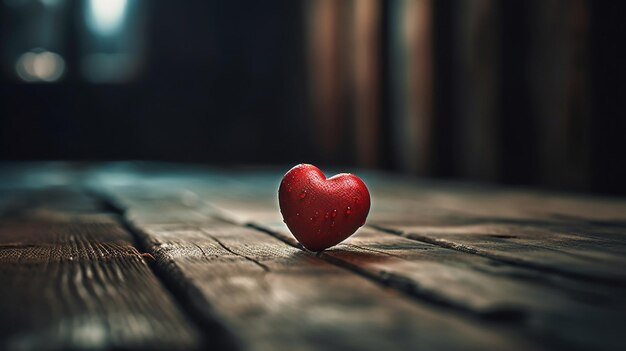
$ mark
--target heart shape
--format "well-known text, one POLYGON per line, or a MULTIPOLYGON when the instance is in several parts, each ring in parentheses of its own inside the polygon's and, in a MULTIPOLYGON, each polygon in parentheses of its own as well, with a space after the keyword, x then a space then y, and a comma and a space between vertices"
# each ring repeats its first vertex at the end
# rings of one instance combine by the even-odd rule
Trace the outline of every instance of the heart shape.
POLYGON ((369 192, 364 182, 354 175, 345 173, 339 174, 327 179, 320 169, 312 165, 306 164, 300 164, 289 170, 282 179, 278 193, 280 209, 285 223, 298 241, 306 248, 312 251, 320 251, 337 244, 350 236, 360 227, 364 224, 370 208, 370 197, 369 192))

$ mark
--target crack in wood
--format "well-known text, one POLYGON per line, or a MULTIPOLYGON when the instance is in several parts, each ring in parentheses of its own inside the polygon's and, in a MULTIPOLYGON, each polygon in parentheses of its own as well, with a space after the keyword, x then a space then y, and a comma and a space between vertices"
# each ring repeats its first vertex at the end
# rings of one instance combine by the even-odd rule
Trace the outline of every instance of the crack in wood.
MULTIPOLYGON (((270 271, 269 267, 255 259, 251 257, 238 253, 234 251, 228 247, 221 241, 214 236, 208 233, 200 228, 198 228, 199 230, 216 242, 224 249, 230 253, 236 256, 241 257, 255 264, 261 268, 266 272, 270 272, 270 271)), ((203 253, 205 252, 197 245, 200 249, 203 253)))
POLYGON ((457 243, 443 239, 434 238, 424 235, 413 233, 407 233, 403 231, 368 223, 368 227, 387 233, 400 236, 409 239, 438 246, 444 248, 484 257, 506 264, 563 276, 569 278, 615 286, 626 287, 626 281, 620 279, 612 278, 559 269, 539 263, 508 256, 466 245, 457 243))
POLYGON ((120 226, 128 232, 134 238, 137 254, 141 257, 140 251, 150 254, 156 259, 148 264, 154 274, 166 290, 170 293, 182 312, 202 331, 203 344, 202 349, 231 350, 240 350, 241 346, 233 333, 214 316, 211 310, 198 310, 187 296, 192 296, 197 299, 204 299, 203 295, 195 286, 188 284, 184 287, 179 286, 171 274, 182 274, 173 262, 158 264, 165 259, 159 250, 160 246, 148 244, 148 237, 128 219, 126 209, 113 199, 115 198, 100 190, 86 189, 85 193, 98 201, 103 209, 115 214, 120 226), (170 273, 166 272, 168 268, 170 273))
MULTIPOLYGON (((558 266, 552 265, 552 261, 540 260, 544 257, 536 255, 526 260, 523 254, 509 256, 507 251, 503 252, 502 246, 509 245, 516 245, 529 252, 541 248, 548 251, 553 251, 562 255, 554 255, 547 251, 546 255, 554 256, 560 259, 557 263, 570 262, 577 263, 568 257, 586 259, 578 254, 576 243, 571 244, 562 250, 557 250, 550 246, 536 245, 540 239, 550 238, 549 244, 558 246, 559 241, 553 238, 547 229, 562 235, 560 239, 564 241, 571 232, 576 232, 577 228, 570 227, 571 223, 550 222, 541 233, 543 237, 532 231, 530 237, 502 234, 497 231, 492 234, 471 231, 471 226, 464 231, 460 230, 461 234, 469 234, 477 241, 476 245, 468 239, 459 242, 454 236, 455 232, 444 238, 440 238, 424 229, 424 233, 418 229, 405 230, 403 226, 398 228, 392 227, 388 228, 384 225, 376 224, 367 226, 379 233, 378 237, 387 236, 386 238, 379 238, 381 243, 405 241, 406 245, 372 246, 367 246, 367 235, 364 239, 365 246, 345 243, 345 249, 330 250, 326 252, 313 253, 302 248, 287 231, 278 227, 278 221, 270 216, 270 210, 263 210, 261 206, 267 206, 265 201, 259 201, 259 208, 250 203, 237 207, 237 201, 243 201, 256 194, 246 190, 241 197, 233 196, 236 201, 230 198, 226 200, 219 198, 229 191, 221 189, 211 190, 202 195, 210 196, 209 194, 217 196, 218 208, 201 200, 200 203, 211 208, 208 214, 205 208, 190 207, 187 211, 176 212, 165 219, 150 216, 152 210, 160 208, 161 204, 156 204, 150 200, 154 198, 144 198, 134 199, 133 195, 127 196, 121 193, 118 201, 124 201, 131 209, 129 216, 122 219, 132 224, 131 219, 138 218, 137 226, 141 241, 158 251, 158 240, 162 233, 164 240, 173 233, 165 234, 169 229, 158 227, 163 223, 171 224, 177 222, 185 223, 187 219, 194 221, 198 219, 187 215, 192 211, 203 215, 211 225, 215 224, 215 219, 242 227, 251 228, 269 235, 292 247, 298 248, 310 255, 314 255, 333 265, 346 270, 353 274, 366 278, 380 286, 388 287, 390 291, 405 294, 417 305, 422 302, 446 309, 450 309, 451 315, 460 315, 467 314, 474 323, 478 324, 479 320, 498 323, 503 322, 505 328, 513 329, 517 327, 526 336, 540 339, 544 336, 548 339, 558 339, 552 345, 571 348, 580 338, 567 336, 568 332, 567 325, 592 326, 592 322, 579 324, 580 320, 572 317, 576 317, 575 313, 562 313, 555 317, 554 310, 567 306, 577 308, 576 304, 566 304, 560 305, 558 302, 559 294, 570 293, 580 286, 593 286, 593 289, 580 289, 581 293, 593 292, 597 289, 606 289, 608 286, 587 284, 591 281, 588 277, 593 274, 593 269, 585 270, 584 262, 572 269, 568 267, 563 267, 564 272, 560 271, 558 266), (416 247, 428 247, 432 254, 421 255, 412 253, 410 258, 395 255, 396 250, 418 249, 416 247), (522 283, 504 279, 505 276, 509 278, 522 278, 537 284, 540 278, 543 286, 536 289, 532 287, 525 288, 522 283), (478 274, 474 274, 470 270, 474 270, 485 274, 499 275, 504 278, 501 285, 499 280, 487 279, 478 274), (552 292, 544 289, 547 281, 552 287, 558 287, 559 281, 567 286, 552 292), (505 294, 511 291, 514 295, 516 291, 527 299, 508 298, 505 294), (538 239, 531 245, 518 242, 526 239, 538 239), (492 252, 487 244, 493 244, 498 250, 492 252), (557 325, 564 321, 566 326, 555 328, 549 326, 557 325), (538 301, 544 301, 536 304, 531 299, 536 296, 538 301), (395 257, 400 260, 391 260, 386 257, 395 257), (533 257, 536 261, 539 256, 539 262, 532 261, 533 257), (412 234, 412 230, 416 230, 418 232, 412 234), (445 262, 439 262, 442 257, 445 262), (481 282, 488 282, 481 286, 481 282), (489 240, 491 238, 502 240, 489 240), (497 256, 504 253, 503 257, 497 256), (470 262, 468 266, 463 265, 470 262), (474 265, 478 260, 479 264, 474 265), (134 206, 139 206, 139 210, 134 206), (145 223, 149 227, 144 227, 145 223), (484 247, 481 243, 486 243, 484 247)), ((232 263, 233 258, 214 244, 196 235, 195 239, 204 241, 204 246, 212 255, 208 258, 201 246, 195 245, 202 253, 204 258, 213 262, 217 256, 224 256, 225 261, 232 263), (215 254, 211 250, 217 250, 215 254)), ((238 242, 227 239, 225 243, 209 235, 221 248, 230 253, 248 260, 252 258, 237 253, 232 250, 244 253, 250 252, 246 249, 238 250, 238 242), (226 242, 232 247, 226 247, 226 242)), ((519 221, 503 219, 501 223, 518 226, 524 230, 527 225, 536 224, 532 221, 519 221)), ((602 252, 602 247, 593 252, 592 260, 597 261, 604 257, 596 252, 602 252)), ((187 261, 176 261, 172 260, 168 262, 158 262, 165 265, 187 264, 187 261)), ((582 308, 582 314, 593 321, 599 316, 586 314, 590 310, 582 308)), ((595 233, 582 233, 581 236, 588 237, 599 237, 604 233, 599 232, 595 233)), ((162 200, 165 205, 172 199, 168 193, 164 199, 154 197, 155 201, 162 200)), ((196 251, 190 246, 195 244, 191 241, 186 241, 186 250, 196 251)), ((618 238, 612 236, 602 242, 612 240, 619 243, 618 238)), ((174 254, 165 251, 160 254, 162 261, 164 256, 174 254)), ((481 219, 476 220, 479 224, 484 221, 490 224, 490 219, 481 219)), ((596 299, 605 298, 611 294, 599 294, 596 299)), ((611 280, 609 285, 616 286, 615 281, 611 280)), ((601 269, 595 269, 600 274, 604 274, 601 269)), ((194 230, 202 230, 192 224, 194 230)), ((236 260, 238 265, 246 262, 236 260)), ((608 309, 615 305, 606 304, 608 309)), ((198 258, 197 252, 191 256, 198 258)), ((368 242, 376 243, 375 238, 368 242)), ((617 250, 614 245, 609 248, 617 250)), ((151 189, 147 186, 143 191, 151 189)), ((168 274, 176 274, 168 270, 168 274)), ((595 335, 602 335, 601 331, 595 335)), ((610 275, 606 274, 601 279, 610 275)), ((253 262, 257 265, 261 262, 253 262)), ((595 278, 593 282, 599 282, 595 278)), ((589 301, 583 301, 586 305, 589 301)), ((468 222, 473 223, 471 218, 468 222)), ((451 220, 453 224, 458 223, 451 220)), ((205 219, 200 219, 204 223, 205 219)), ((440 230, 445 231, 445 227, 440 230)), ((606 230, 610 234, 615 234, 606 230)), ((606 298, 601 301, 606 302, 606 298)))
POLYGON ((187 320, 147 266, 136 256, 131 235, 105 215, 106 226, 100 221, 102 213, 83 213, 81 206, 89 207, 93 202, 78 198, 76 190, 54 189, 67 202, 60 204, 44 190, 38 190, 39 201, 16 218, 3 216, 0 226, 0 237, 3 241, 0 258, 2 264, 1 279, 6 288, 1 290, 2 300, 1 309, 0 349, 102 349, 117 348, 124 349, 138 347, 149 349, 194 349, 199 346, 197 330, 187 320), (63 216, 43 218, 39 216, 40 207, 47 207, 63 216), (95 215, 100 219, 92 222, 95 215))
MULTIPOLYGON (((477 311, 469 307, 445 298, 438 294, 421 288, 413 281, 403 276, 389 272, 384 272, 379 276, 337 258, 331 256, 322 251, 314 254, 328 262, 357 274, 384 286, 390 287, 403 293, 410 297, 442 307, 446 308, 480 319, 493 322, 505 322, 519 324, 525 323, 526 315, 525 311, 518 308, 509 308, 505 307, 497 308, 485 311, 477 311)), ((312 252, 294 243, 283 235, 265 227, 254 223, 247 223, 245 226, 267 234, 291 246, 302 250, 306 252, 312 252)), ((228 221, 228 219, 221 219, 228 221)))

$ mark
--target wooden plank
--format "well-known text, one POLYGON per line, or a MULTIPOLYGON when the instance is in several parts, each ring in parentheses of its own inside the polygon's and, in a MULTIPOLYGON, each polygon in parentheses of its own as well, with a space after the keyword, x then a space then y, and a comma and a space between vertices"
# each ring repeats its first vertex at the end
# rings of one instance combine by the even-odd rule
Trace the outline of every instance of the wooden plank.
MULTIPOLYGON (((599 244, 622 243, 626 233, 623 229, 626 224, 626 203, 623 199, 542 192, 526 189, 510 189, 483 185, 479 186, 455 183, 429 182, 384 174, 367 172, 362 177, 369 186, 373 201, 368 223, 401 223, 413 220, 425 225, 446 223, 451 224, 497 224, 516 225, 539 230, 570 231, 569 236, 596 239, 599 244)), ((196 189, 203 184, 202 191, 204 195, 217 197, 220 203, 230 208, 237 204, 249 212, 263 204, 276 205, 275 191, 282 176, 276 172, 257 172, 255 173, 238 173, 212 174, 204 177, 205 183, 197 183, 196 189), (240 200, 242 196, 247 196, 247 202, 242 204, 240 200)), ((229 215, 238 216, 237 210, 229 215)))
MULTIPOLYGON (((454 241, 449 244, 429 239, 422 243, 366 229, 343 244, 322 254, 321 258, 426 301, 463 314, 507 321, 534 335, 541 335, 557 345, 570 347, 578 345, 619 349, 622 343, 616 336, 624 322, 624 288, 614 274, 620 274, 625 233, 622 225, 624 201, 589 197, 541 193, 523 190, 505 190, 493 187, 475 187, 407 182, 385 176, 367 175, 367 180, 373 195, 372 223, 382 227, 395 224, 414 223, 421 228, 441 228, 444 234, 456 227, 455 235, 476 235, 475 242, 483 246, 482 240, 507 242, 521 237, 536 242, 527 255, 521 254, 519 259, 502 259, 498 253, 480 256, 481 250, 473 247, 466 250, 454 241), (480 226, 493 228, 484 233, 480 226), (518 231, 514 236, 505 230, 518 231), (561 270, 562 266, 570 266, 569 270, 561 270)), ((275 201, 275 190, 281 175, 272 172, 250 173, 205 173, 198 182, 167 180, 173 194, 170 199, 196 204, 195 211, 210 215, 218 214, 238 223, 254 225, 295 246, 296 242, 288 233, 281 222, 275 201), (198 205, 205 201, 212 205, 208 209, 198 205)), ((510 253, 520 248, 502 248, 502 252, 510 253)))
POLYGON ((483 255, 502 261, 587 279, 626 284, 626 258, 623 254, 626 249, 626 224, 623 220, 625 202, 539 194, 530 192, 478 191, 464 193, 444 191, 417 194, 405 188, 396 188, 397 192, 403 191, 403 195, 398 195, 394 192, 379 192, 376 212, 368 223, 382 229, 410 238, 471 253, 483 255))
MULTIPOLYGON (((585 343, 594 347, 602 339, 605 345, 615 345, 615 326, 623 326, 623 288, 568 279, 513 265, 503 265, 494 260, 468 255, 437 246, 417 243, 364 229, 344 245, 338 246, 339 254, 334 250, 328 250, 322 256, 337 260, 363 273, 390 284, 398 284, 423 298, 481 315, 503 315, 505 311, 521 315, 530 328, 540 333, 545 331, 573 344, 585 343), (572 324, 586 333, 572 333, 572 324), (601 301, 612 301, 606 305, 595 306, 601 301), (395 251, 390 255, 389 250, 403 250, 400 254, 395 251), (360 257, 367 253, 366 260, 360 257)), ((234 174, 227 179, 221 180, 219 189, 207 189, 212 204, 218 207, 225 216, 239 223, 251 223, 272 232, 293 245, 297 245, 279 218, 270 181, 262 176, 255 181, 254 176, 245 176, 243 182, 234 174)), ((589 255, 593 247, 613 250, 613 260, 624 250, 623 232, 613 236, 601 234, 590 237, 589 233, 562 235, 547 233, 544 227, 529 229, 527 222, 523 227, 527 235, 538 242, 545 242, 544 249, 553 251, 562 250, 579 245, 583 254, 589 255)), ((443 224, 464 219, 454 212, 455 217, 451 216, 450 211, 442 211, 443 217, 432 217, 432 210, 426 218, 433 220, 441 219, 443 224)), ((507 235, 502 234, 492 234, 494 240, 510 240, 507 235)), ((396 209, 403 204, 389 200, 389 209, 396 209)), ((552 229, 556 231, 567 223, 557 222, 552 224, 552 229)), ((566 199, 558 199, 554 203, 567 205, 566 199)), ((574 261, 587 269, 588 262, 574 261)), ((374 194, 375 199, 385 199, 384 195, 374 194)), ((590 254, 586 259, 601 259, 590 254)), ((538 202, 542 199, 537 195, 533 202, 538 202)), ((570 206, 557 206, 561 210, 570 206)), ((606 265, 601 271, 606 274, 606 265)), ((578 228, 584 232, 588 228, 578 228)))
POLYGON ((115 217, 97 210, 98 205, 81 193, 57 190, 52 192, 38 191, 25 194, 32 202, 13 209, 10 216, 2 216, 0 223, 0 348, 27 350, 56 349, 193 349, 201 347, 201 339, 195 328, 180 311, 172 297, 162 286, 133 245, 131 235, 120 227, 115 217))
MULTIPOLYGON (((536 335, 551 335, 555 341, 569 346, 582 345, 586 347, 606 347, 615 348, 622 343, 617 337, 622 326, 626 324, 626 302, 623 298, 626 289, 556 277, 520 267, 500 264, 488 258, 472 255, 431 244, 417 242, 367 228, 363 228, 347 241, 321 253, 321 257, 425 300, 474 315, 479 318, 513 321, 536 335)), ((281 220, 279 212, 274 208, 272 198, 259 196, 253 192, 248 191, 237 200, 221 201, 215 195, 211 201, 227 219, 244 224, 249 224, 266 231, 297 248, 298 244, 281 220)))
POLYGON ((508 188, 483 184, 479 185, 456 182, 443 182, 427 181, 383 174, 371 173, 364 177, 371 188, 372 195, 383 200, 384 210, 375 212, 371 214, 386 216, 390 214, 398 213, 406 217, 407 213, 414 210, 425 211, 432 210, 485 218, 523 220, 571 221, 576 223, 587 222, 600 225, 615 223, 626 223, 626 203, 625 199, 578 194, 559 193, 530 189, 508 188))
POLYGON ((190 301, 199 310, 211 310, 242 343, 243 347, 258 350, 272 350, 289 349, 301 350, 316 349, 320 346, 343 349, 416 349, 485 348, 489 349, 539 347, 522 335, 512 331, 505 325, 469 318, 455 311, 443 310, 430 304, 406 299, 393 290, 384 289, 371 281, 329 263, 308 252, 291 247, 260 231, 211 219, 212 209, 205 206, 202 201, 193 206, 186 205, 177 195, 182 187, 171 186, 167 189, 148 189, 136 184, 137 193, 163 194, 162 200, 171 212, 197 211, 207 216, 204 223, 192 223, 169 217, 160 218, 145 216, 153 211, 155 200, 143 201, 127 189, 108 188, 109 194, 141 221, 133 224, 161 268, 187 290, 190 301))
MULTIPOLYGON (((476 315, 480 318, 508 321, 536 335, 550 335, 553 341, 567 347, 573 346, 618 348, 623 342, 617 337, 626 321, 626 304, 622 296, 626 293, 625 288, 601 286, 545 276, 519 267, 498 264, 492 260, 410 240, 391 236, 364 227, 358 234, 345 242, 320 254, 321 258, 326 258, 419 298, 457 310, 476 315)), ((293 240, 284 224, 257 225, 287 240, 293 240)))
MULTIPOLYGON (((501 262, 535 269, 589 281, 601 282, 626 286, 626 266, 623 257, 602 253, 601 246, 591 241, 586 241, 574 239, 567 243, 556 240, 546 240, 550 236, 534 237, 532 231, 516 229, 510 230, 499 228, 494 231, 493 226, 486 226, 458 227, 450 226, 434 227, 398 225, 385 224, 375 227, 380 229, 412 239, 456 250, 488 257, 501 262)), ((615 252, 620 249, 614 247, 615 252)))
POLYGON ((371 194, 376 198, 368 223, 412 238, 469 252, 483 254, 515 264, 521 264, 536 268, 611 282, 616 278, 623 282, 623 267, 626 262, 623 253, 626 247, 626 203, 622 200, 538 192, 530 190, 512 190, 493 187, 444 186, 440 184, 424 183, 419 188, 406 182, 377 180, 371 194))
MULTIPOLYGON (((401 234, 405 228, 415 228, 406 236, 447 247, 485 255, 503 262, 561 274, 608 282, 623 281, 624 246, 626 237, 624 229, 626 205, 624 201, 590 197, 543 193, 523 190, 505 190, 501 188, 484 186, 474 187, 423 182, 419 183, 374 174, 365 176, 374 199, 369 224, 401 234), (437 237, 447 233, 465 241, 460 243, 437 237), (429 230, 438 235, 434 236, 425 235, 429 230), (489 251, 480 249, 482 245, 488 245, 489 251), (478 245, 470 245, 473 239, 478 245)), ((268 212, 256 204, 271 204, 275 196, 274 192, 281 175, 271 172, 259 173, 228 173, 204 175, 202 179, 210 186, 203 186, 204 194, 218 199, 222 208, 237 208, 227 214, 236 219, 242 212, 260 210, 254 216, 262 216, 268 212), (242 203, 241 196, 246 196, 246 203, 242 203)))

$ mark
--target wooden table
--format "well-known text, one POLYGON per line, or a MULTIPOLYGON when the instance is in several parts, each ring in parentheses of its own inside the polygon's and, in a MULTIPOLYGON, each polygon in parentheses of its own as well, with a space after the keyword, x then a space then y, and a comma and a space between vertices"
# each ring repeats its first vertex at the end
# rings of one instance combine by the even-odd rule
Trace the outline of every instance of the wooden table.
POLYGON ((371 189, 373 206, 367 224, 344 243, 318 254, 300 248, 282 222, 277 206, 276 191, 284 169, 220 169, 148 163, 74 164, 70 163, 3 164, 0 170, 0 349, 145 349, 344 350, 551 349, 626 349, 626 200, 539 192, 531 190, 424 181, 377 173, 356 171, 371 189))

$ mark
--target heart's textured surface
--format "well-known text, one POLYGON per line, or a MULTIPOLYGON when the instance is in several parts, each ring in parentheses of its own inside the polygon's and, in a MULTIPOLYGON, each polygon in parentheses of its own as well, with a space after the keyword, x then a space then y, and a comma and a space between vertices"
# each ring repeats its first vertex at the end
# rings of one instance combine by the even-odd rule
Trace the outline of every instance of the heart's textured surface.
POLYGON ((327 179, 323 173, 315 166, 306 164, 301 164, 294 167, 286 173, 280 185, 278 193, 280 209, 285 223, 298 241, 306 248, 313 251, 320 251, 337 244, 352 235, 358 228, 364 224, 370 208, 370 196, 366 185, 357 177, 351 174, 339 174, 327 179))

